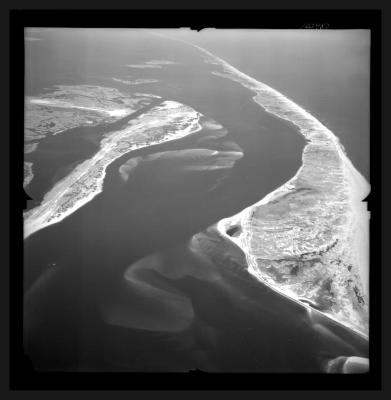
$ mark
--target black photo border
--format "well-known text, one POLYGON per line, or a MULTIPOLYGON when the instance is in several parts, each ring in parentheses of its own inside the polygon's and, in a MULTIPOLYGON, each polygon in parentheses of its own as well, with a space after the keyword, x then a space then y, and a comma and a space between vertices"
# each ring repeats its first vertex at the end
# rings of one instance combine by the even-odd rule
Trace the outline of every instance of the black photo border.
POLYGON ((159 390, 268 390, 272 389, 285 390, 303 389, 307 390, 380 389, 381 383, 381 268, 370 268, 370 373, 361 375, 315 374, 249 374, 204 373, 198 371, 186 373, 104 373, 82 372, 39 372, 34 370, 23 352, 22 322, 23 310, 23 225, 22 211, 25 207, 27 199, 21 183, 23 179, 24 85, 24 27, 167 28, 188 27, 198 30, 208 27, 246 29, 303 29, 307 28, 326 29, 371 29, 370 144, 370 174, 371 192, 367 199, 371 214, 370 229, 370 265, 381 265, 381 244, 380 235, 381 213, 381 150, 381 42, 381 10, 167 10, 10 10, 10 188, 10 333, 9 359, 10 363, 10 390, 159 390))

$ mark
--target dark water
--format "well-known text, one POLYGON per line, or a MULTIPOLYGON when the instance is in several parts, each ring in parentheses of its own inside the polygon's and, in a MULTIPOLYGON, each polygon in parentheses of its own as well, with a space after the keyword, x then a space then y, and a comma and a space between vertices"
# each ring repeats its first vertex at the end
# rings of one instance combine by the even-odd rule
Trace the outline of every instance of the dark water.
MULTIPOLYGON (((305 309, 271 291, 247 273, 243 255, 238 249, 224 241, 210 226, 254 203, 292 177, 300 166, 304 141, 290 125, 267 114, 251 99, 252 93, 235 83, 210 74, 210 66, 203 64, 196 50, 185 45, 143 34, 132 35, 116 32, 107 35, 71 31, 49 35, 45 40, 28 43, 27 93, 35 95, 51 84, 73 84, 92 83, 159 95, 166 99, 182 102, 223 125, 228 132, 226 136, 217 138, 215 133, 206 129, 180 140, 142 149, 123 156, 108 167, 103 192, 63 221, 35 233, 25 241, 25 349, 37 369, 70 370, 185 371, 196 368, 208 371, 322 371, 326 360, 342 355, 367 355, 367 344, 356 336, 319 316, 310 316, 305 309), (201 173, 179 171, 176 179, 168 179, 161 163, 151 161, 133 172, 127 183, 122 180, 118 168, 130 158, 161 152, 195 148, 222 149, 226 140, 236 142, 244 154, 221 184, 214 189, 222 175, 214 170, 201 173), (150 59, 164 59, 181 62, 161 69, 129 70, 122 65, 142 62, 150 59), (128 75, 156 78, 161 81, 155 85, 124 86, 110 80, 112 76, 127 80, 128 75), (37 74, 42 67, 46 74, 37 74)), ((38 198, 77 162, 91 156, 97 146, 87 128, 49 138, 32 156, 38 172, 31 185, 31 193, 38 198)), ((104 131, 97 129, 97 138, 104 131)))
POLYGON ((100 149, 100 142, 105 134, 119 130, 130 120, 148 111, 162 101, 161 99, 154 99, 150 104, 122 119, 112 123, 103 123, 94 127, 81 127, 70 129, 63 135, 59 134, 46 137, 45 140, 41 141, 35 151, 25 155, 25 161, 32 162, 34 177, 33 181, 26 190, 33 201, 29 202, 27 209, 32 208, 40 204, 44 196, 53 186, 56 183, 71 172, 78 164, 91 157, 100 149))
POLYGON ((328 127, 333 133, 339 137, 355 167, 369 180, 369 105, 370 63, 369 59, 370 45, 370 32, 366 30, 263 30, 221 31, 209 32, 205 30, 198 33, 182 34, 183 38, 206 48, 214 54, 222 58, 243 72, 276 89, 303 107, 328 127))

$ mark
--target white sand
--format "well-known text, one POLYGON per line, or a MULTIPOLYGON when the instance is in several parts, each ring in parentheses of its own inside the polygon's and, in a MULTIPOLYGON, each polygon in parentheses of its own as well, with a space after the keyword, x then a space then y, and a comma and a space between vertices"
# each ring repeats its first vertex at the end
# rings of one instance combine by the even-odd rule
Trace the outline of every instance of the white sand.
POLYGON ((128 126, 122 130, 113 132, 105 137, 101 142, 101 148, 93 157, 76 166, 70 174, 55 184, 53 188, 45 195, 42 204, 24 214, 24 238, 45 227, 61 221, 65 218, 90 201, 103 190, 103 185, 107 166, 124 154, 137 149, 173 140, 179 139, 202 129, 199 123, 200 114, 191 108, 173 101, 166 101, 154 107, 146 113, 129 122, 128 126), (167 129, 163 135, 162 129, 167 129))
MULTIPOLYGON (((368 296, 368 283, 369 261, 368 253, 369 245, 368 235, 369 227, 369 215, 366 209, 366 204, 362 202, 369 192, 370 188, 368 183, 365 179, 354 167, 344 152, 337 137, 313 116, 294 102, 272 88, 243 73, 199 46, 194 46, 208 56, 208 61, 221 66, 225 72, 212 72, 215 74, 237 82, 256 93, 253 100, 268 112, 278 117, 289 121, 298 127, 301 134, 307 139, 308 143, 303 152, 303 165, 293 178, 276 190, 270 193, 258 202, 232 217, 221 220, 217 225, 218 231, 225 237, 240 247, 246 255, 249 271, 264 283, 275 290, 308 308, 308 306, 300 302, 296 293, 288 288, 267 282, 257 267, 257 254, 252 254, 252 249, 250 243, 254 241, 250 223, 254 210, 298 189, 297 183, 306 179, 308 183, 309 169, 305 162, 317 162, 315 157, 317 149, 323 149, 333 154, 338 166, 335 172, 337 177, 341 178, 338 171, 341 170, 343 178, 338 183, 346 182, 343 191, 349 194, 345 200, 349 210, 346 215, 347 219, 344 232, 340 236, 344 241, 344 256, 359 272, 359 277, 364 288, 364 294, 368 296), (235 237, 227 236, 226 231, 233 226, 241 227, 241 234, 235 237)), ((357 326, 357 321, 348 321, 339 314, 333 315, 327 314, 327 316, 349 327, 366 338, 368 333, 366 326, 357 326)), ((323 175, 316 176, 317 167, 322 172, 324 165, 314 165, 314 179, 321 180, 317 184, 322 184, 323 175)), ((326 209, 334 205, 330 196, 331 205, 327 200, 320 208, 326 209)), ((334 172, 331 165, 330 177, 332 177, 334 172)), ((306 247, 305 239, 301 246, 306 247)))

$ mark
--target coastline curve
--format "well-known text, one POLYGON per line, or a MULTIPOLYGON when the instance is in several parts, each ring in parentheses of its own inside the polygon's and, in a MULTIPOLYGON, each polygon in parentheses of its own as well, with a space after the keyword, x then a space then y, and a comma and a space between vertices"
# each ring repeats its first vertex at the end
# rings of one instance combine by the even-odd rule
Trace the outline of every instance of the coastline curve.
POLYGON ((362 175, 354 168, 337 136, 307 111, 273 88, 247 75, 200 46, 188 43, 206 55, 206 62, 221 67, 224 72, 212 71, 214 75, 235 81, 255 93, 253 100, 268 113, 294 124, 306 141, 302 156, 302 166, 290 180, 257 202, 233 216, 219 221, 216 226, 220 234, 240 247, 246 255, 249 272, 262 282, 306 307, 314 303, 320 312, 368 339, 369 311, 369 213, 363 201, 370 191, 370 185, 362 175), (234 237, 226 232, 240 227, 240 233, 234 237), (301 299, 308 300, 306 305, 301 299))

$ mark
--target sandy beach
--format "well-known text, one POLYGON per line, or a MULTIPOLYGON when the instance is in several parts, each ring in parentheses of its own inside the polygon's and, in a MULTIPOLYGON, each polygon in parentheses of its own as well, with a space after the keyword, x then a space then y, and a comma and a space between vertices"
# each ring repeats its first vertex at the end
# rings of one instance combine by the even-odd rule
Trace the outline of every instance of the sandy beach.
POLYGON ((24 214, 24 238, 45 227, 61 221, 91 200, 102 191, 106 168, 115 160, 127 152, 172 140, 176 140, 203 129, 199 123, 200 114, 191 108, 172 101, 165 101, 148 112, 131 121, 128 126, 119 131, 109 134, 102 140, 100 150, 91 158, 81 163, 67 176, 58 182, 54 186, 45 196, 40 206, 30 210, 24 214))
MULTIPOLYGON (((322 313, 363 335, 368 337, 368 244, 369 216, 365 205, 362 201, 368 195, 370 188, 366 180, 354 167, 346 155, 336 136, 307 111, 277 91, 244 74, 224 61, 204 49, 200 48, 216 64, 223 67, 225 73, 213 72, 219 76, 236 81, 256 93, 253 99, 266 111, 295 125, 307 141, 303 154, 302 166, 296 174, 286 183, 256 203, 231 218, 224 219, 217 224, 219 232, 240 247, 246 255, 249 272, 274 289, 296 301, 301 303, 300 298, 309 299, 308 303, 318 305, 322 313), (304 255, 307 263, 312 260, 307 254, 316 254, 316 260, 326 265, 327 272, 316 272, 316 278, 328 286, 328 293, 314 293, 314 287, 304 289, 299 279, 286 276, 286 264, 279 262, 286 257, 287 262, 304 255), (341 224, 330 225, 327 220, 337 214, 341 224), (283 229, 272 226, 280 223, 282 217, 285 222, 283 229), (304 223, 305 228, 297 228, 295 220, 304 223), (299 211, 302 203, 305 209, 304 213, 299 211), (234 236, 226 234, 234 228, 234 236), (271 274, 266 270, 271 268, 275 271, 271 274), (310 194, 302 195, 303 191, 310 191, 310 194)), ((295 266, 289 274, 297 276, 299 269, 295 266)), ((303 274, 302 280, 308 279, 308 268, 303 274)), ((321 270, 319 263, 313 262, 310 267, 316 266, 321 270)))

